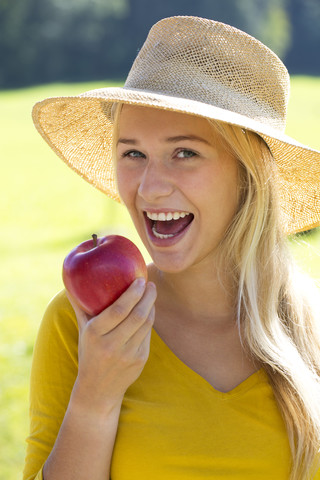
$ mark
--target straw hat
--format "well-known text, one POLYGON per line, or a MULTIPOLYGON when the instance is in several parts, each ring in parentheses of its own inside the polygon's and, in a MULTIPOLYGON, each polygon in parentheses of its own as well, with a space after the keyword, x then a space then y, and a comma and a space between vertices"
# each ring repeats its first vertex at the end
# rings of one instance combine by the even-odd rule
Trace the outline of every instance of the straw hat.
POLYGON ((223 23, 196 17, 181 16, 163 19, 153 26, 129 73, 124 88, 104 88, 86 92, 78 96, 51 98, 35 104, 33 111, 33 119, 37 129, 50 146, 66 163, 86 180, 112 198, 119 201, 112 164, 112 133, 111 110, 115 102, 152 107, 201 116, 230 123, 258 133, 267 143, 278 165, 284 228, 287 234, 308 229, 320 225, 320 153, 299 143, 284 134, 289 88, 289 75, 284 65, 273 52, 256 39, 241 31, 223 23))

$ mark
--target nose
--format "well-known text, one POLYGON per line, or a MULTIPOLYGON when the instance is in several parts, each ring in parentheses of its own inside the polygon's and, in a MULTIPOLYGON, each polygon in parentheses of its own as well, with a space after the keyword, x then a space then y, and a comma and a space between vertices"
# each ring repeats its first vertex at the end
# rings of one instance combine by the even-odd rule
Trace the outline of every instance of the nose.
POLYGON ((166 170, 165 166, 152 161, 149 161, 141 177, 140 184, 138 189, 138 193, 141 198, 147 202, 153 202, 160 198, 167 197, 173 192, 174 188, 173 182, 168 171, 166 170))

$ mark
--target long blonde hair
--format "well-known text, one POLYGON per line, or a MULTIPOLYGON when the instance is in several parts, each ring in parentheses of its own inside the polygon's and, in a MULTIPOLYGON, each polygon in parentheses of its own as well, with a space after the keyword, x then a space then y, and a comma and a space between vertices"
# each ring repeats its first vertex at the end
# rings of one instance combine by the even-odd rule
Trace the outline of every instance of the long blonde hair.
POLYGON ((288 252, 287 240, 281 227, 281 215, 279 196, 277 189, 277 168, 270 152, 263 139, 256 134, 228 124, 211 122, 224 138, 235 156, 239 159, 240 169, 240 194, 239 209, 220 245, 221 258, 228 258, 227 268, 233 272, 235 285, 238 291, 238 319, 241 329, 243 342, 250 353, 264 368, 268 374, 276 400, 285 422, 292 453, 292 461, 291 480, 311 479, 319 460, 318 455, 320 443, 320 347, 319 318, 320 304, 316 304, 319 298, 319 292, 314 285, 306 287, 306 279, 301 277, 288 252))
MULTIPOLYGON (((277 168, 273 158, 263 139, 256 134, 228 124, 209 120, 213 127, 221 134, 229 148, 239 161, 239 207, 237 213, 220 244, 220 257, 229 261, 223 266, 233 273, 233 282, 238 292, 237 304, 239 327, 244 345, 255 360, 262 365, 267 373, 286 426, 292 453, 291 480, 306 480, 312 478, 312 474, 319 465, 320 427, 320 304, 313 305, 319 297, 319 292, 314 285, 302 279, 289 254, 286 238, 283 233, 279 196, 277 189, 277 168)), ((114 141, 118 134, 118 123, 122 104, 116 104, 113 109, 114 141)), ((112 152, 115 160, 115 140, 112 152)))

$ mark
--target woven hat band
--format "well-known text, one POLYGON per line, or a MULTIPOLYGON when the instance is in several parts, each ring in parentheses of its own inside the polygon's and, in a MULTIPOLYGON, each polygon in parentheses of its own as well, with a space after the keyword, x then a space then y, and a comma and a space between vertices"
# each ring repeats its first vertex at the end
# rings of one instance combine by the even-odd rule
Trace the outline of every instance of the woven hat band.
POLYGON ((233 27, 206 19, 185 17, 177 17, 158 22, 151 30, 130 71, 124 88, 148 91, 160 94, 193 100, 217 107, 246 116, 280 131, 284 131, 289 90, 289 75, 281 60, 270 50, 256 39, 233 27))

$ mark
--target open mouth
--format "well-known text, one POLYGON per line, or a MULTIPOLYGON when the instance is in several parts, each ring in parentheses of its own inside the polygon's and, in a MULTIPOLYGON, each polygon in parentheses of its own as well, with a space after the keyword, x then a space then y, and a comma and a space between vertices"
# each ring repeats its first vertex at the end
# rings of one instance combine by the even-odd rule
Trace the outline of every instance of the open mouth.
POLYGON ((180 234, 190 225, 193 220, 194 216, 191 212, 179 212, 162 212, 158 213, 148 212, 144 212, 144 214, 149 232, 155 237, 159 239, 168 239, 176 236, 180 234))

